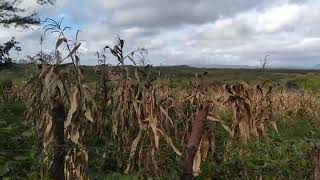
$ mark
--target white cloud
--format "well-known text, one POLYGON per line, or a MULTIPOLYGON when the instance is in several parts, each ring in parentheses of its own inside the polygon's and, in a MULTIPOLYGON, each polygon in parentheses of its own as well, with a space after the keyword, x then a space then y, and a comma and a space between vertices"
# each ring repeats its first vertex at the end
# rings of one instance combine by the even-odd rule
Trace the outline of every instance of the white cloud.
MULTIPOLYGON (((127 51, 143 46, 149 50, 150 60, 153 64, 159 65, 160 63, 169 65, 182 64, 194 65, 227 64, 259 65, 259 59, 270 53, 271 62, 275 65, 309 65, 318 64, 317 60, 320 55, 320 1, 282 0, 264 0, 258 1, 242 0, 230 1, 206 0, 198 1, 192 0, 188 1, 182 0, 171 1, 167 0, 162 1, 154 0, 93 0, 89 1, 85 0, 57 0, 57 5, 44 7, 32 4, 33 0, 26 0, 25 3, 30 2, 28 9, 36 9, 42 17, 52 16, 57 17, 66 16, 66 22, 81 29, 80 38, 84 40, 83 45, 83 63, 90 64, 95 64, 95 52, 102 49, 105 45, 113 43, 118 34, 126 40, 127 51)), ((20 56, 38 51, 40 35, 39 31, 14 30, 1 28, 0 38, 2 42, 16 35, 18 40, 22 41, 22 47, 24 51, 20 56)), ((45 49, 53 49, 55 38, 48 36, 45 45, 45 49)))

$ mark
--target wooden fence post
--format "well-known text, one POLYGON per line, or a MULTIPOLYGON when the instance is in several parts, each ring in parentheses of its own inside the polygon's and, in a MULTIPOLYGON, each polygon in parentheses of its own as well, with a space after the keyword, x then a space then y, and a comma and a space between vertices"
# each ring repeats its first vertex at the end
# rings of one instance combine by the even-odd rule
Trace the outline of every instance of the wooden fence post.
POLYGON ((64 161, 65 157, 64 146, 65 145, 64 138, 64 121, 66 117, 66 114, 64 106, 61 102, 56 102, 53 109, 53 122, 54 142, 54 150, 53 171, 53 179, 56 180, 64 180, 64 161))
POLYGON ((198 149, 203 133, 205 122, 207 120, 208 110, 209 105, 205 104, 203 108, 199 111, 195 117, 193 122, 192 123, 191 132, 186 148, 182 154, 181 165, 182 174, 181 177, 182 180, 192 180, 193 178, 193 160, 196 153, 198 149))

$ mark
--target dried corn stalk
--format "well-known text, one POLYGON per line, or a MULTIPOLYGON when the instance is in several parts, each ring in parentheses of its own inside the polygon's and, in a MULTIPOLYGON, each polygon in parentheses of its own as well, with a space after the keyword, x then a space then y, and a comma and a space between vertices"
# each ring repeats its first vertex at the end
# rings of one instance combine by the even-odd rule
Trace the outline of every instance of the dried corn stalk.
MULTIPOLYGON (((71 44, 64 35, 64 28, 61 27, 61 24, 49 19, 51 24, 46 25, 47 29, 55 32, 59 32, 59 38, 57 41, 55 49, 55 60, 54 64, 46 64, 39 55, 37 60, 42 63, 37 65, 38 69, 27 84, 27 91, 29 95, 28 100, 27 118, 31 124, 34 130, 34 134, 43 140, 43 151, 47 157, 52 149, 54 137, 53 132, 53 127, 54 121, 52 112, 57 103, 62 105, 67 113, 64 122, 64 127, 63 131, 64 137, 64 141, 67 142, 62 153, 65 155, 64 172, 65 179, 88 179, 87 169, 88 157, 86 150, 83 147, 83 139, 88 132, 87 123, 93 123, 93 112, 95 112, 95 103, 88 88, 83 83, 83 77, 79 62, 80 60, 77 54, 77 51, 81 44, 76 41, 71 44), (60 49, 67 49, 67 53, 64 58, 59 49, 62 45, 66 47, 60 49), (70 59, 71 63, 62 63, 70 59)), ((52 160, 46 157, 47 170, 51 169, 52 160)))
POLYGON ((119 61, 118 65, 108 72, 103 74, 108 77, 101 77, 111 80, 110 87, 104 86, 102 82, 98 87, 100 92, 108 91, 107 98, 100 104, 101 108, 106 110, 110 109, 110 118, 104 118, 109 120, 112 127, 112 135, 114 139, 122 145, 119 149, 122 153, 126 151, 126 147, 130 147, 129 160, 125 173, 131 172, 135 165, 143 166, 148 170, 149 174, 155 174, 158 169, 156 154, 160 147, 160 139, 162 136, 169 146, 171 146, 174 152, 180 155, 180 151, 175 147, 173 141, 167 134, 168 128, 172 128, 174 125, 168 113, 168 109, 161 107, 165 104, 170 104, 170 100, 165 97, 159 95, 158 87, 152 83, 151 74, 151 66, 146 64, 144 59, 147 52, 143 49, 138 49, 125 55, 124 52, 124 40, 119 38, 117 44, 112 48, 106 45, 105 49, 109 49, 112 54, 119 61), (130 73, 130 69, 125 65, 127 58, 135 65, 141 65, 134 68, 134 72, 130 73), (165 127, 161 126, 166 123, 165 127))

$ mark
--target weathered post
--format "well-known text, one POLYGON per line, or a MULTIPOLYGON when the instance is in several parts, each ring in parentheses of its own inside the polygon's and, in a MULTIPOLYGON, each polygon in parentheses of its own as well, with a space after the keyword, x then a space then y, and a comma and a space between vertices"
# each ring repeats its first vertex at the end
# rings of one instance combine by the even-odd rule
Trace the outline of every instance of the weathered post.
POLYGON ((53 171, 53 179, 56 180, 64 180, 64 161, 65 157, 64 146, 65 145, 64 140, 64 122, 66 115, 65 109, 63 104, 60 102, 56 102, 53 109, 53 122, 54 142, 54 150, 53 171))
POLYGON ((193 162, 194 156, 195 156, 199 146, 203 133, 205 122, 207 120, 208 110, 209 105, 205 104, 203 108, 199 111, 195 117, 194 121, 192 123, 191 132, 186 148, 182 154, 181 165, 182 174, 181 177, 182 180, 192 180, 193 178, 193 162))

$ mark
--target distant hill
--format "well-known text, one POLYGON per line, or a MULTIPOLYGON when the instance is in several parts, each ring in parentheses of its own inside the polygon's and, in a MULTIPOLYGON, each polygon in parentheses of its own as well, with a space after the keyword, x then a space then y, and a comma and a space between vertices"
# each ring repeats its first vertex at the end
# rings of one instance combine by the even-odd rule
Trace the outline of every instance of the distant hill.
POLYGON ((193 67, 208 68, 224 69, 258 69, 259 67, 260 66, 256 66, 242 65, 193 65, 193 67))
POLYGON ((318 65, 313 66, 313 69, 320 69, 320 64, 316 64, 318 65))

